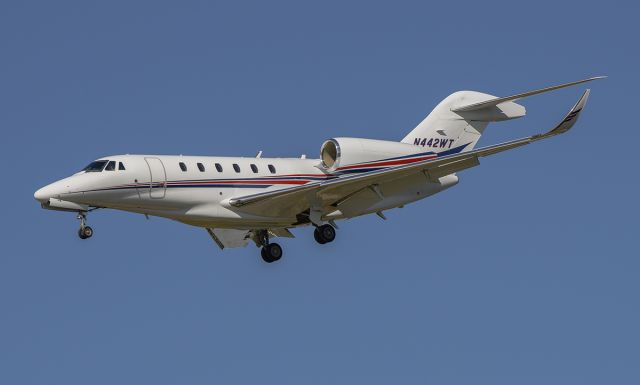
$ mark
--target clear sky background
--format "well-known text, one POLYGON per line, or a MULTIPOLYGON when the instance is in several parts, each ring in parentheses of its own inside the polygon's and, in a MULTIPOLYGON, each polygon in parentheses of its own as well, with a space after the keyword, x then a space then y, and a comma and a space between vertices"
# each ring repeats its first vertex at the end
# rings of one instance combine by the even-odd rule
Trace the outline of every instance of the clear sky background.
POLYGON ((110 1, 100 2, 3 1, 0 6, 0 153, 4 174, 0 228, 0 383, 7 384, 509 384, 637 384, 640 380, 640 276, 637 90, 639 86, 638 6, 615 2, 300 2, 110 1), (459 174, 462 183, 442 194, 388 213, 388 222, 374 216, 342 222, 334 244, 316 245, 309 228, 295 230, 296 239, 280 241, 286 256, 278 263, 265 265, 255 247, 220 251, 203 230, 161 219, 104 210, 89 215, 96 235, 89 241, 78 240, 75 215, 42 210, 32 196, 36 188, 75 172, 97 157, 126 153, 225 155, 316 156, 323 140, 336 135, 400 140, 442 99, 456 90, 469 89, 505 95, 592 76, 609 74, 609 79, 524 100, 529 115, 521 120, 491 125, 479 144, 486 145, 546 130, 559 121, 587 86, 593 92, 580 121, 569 134, 483 160, 482 166, 459 174))

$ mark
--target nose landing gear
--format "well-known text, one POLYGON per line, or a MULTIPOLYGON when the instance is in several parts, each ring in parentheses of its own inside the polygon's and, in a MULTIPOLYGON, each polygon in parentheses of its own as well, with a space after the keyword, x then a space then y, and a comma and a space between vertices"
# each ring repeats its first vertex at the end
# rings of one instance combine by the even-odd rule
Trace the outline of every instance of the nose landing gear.
POLYGON ((80 221, 80 227, 78 231, 78 236, 82 239, 86 239, 92 237, 93 233, 93 229, 89 226, 86 223, 86 212, 79 212, 77 217, 80 221))

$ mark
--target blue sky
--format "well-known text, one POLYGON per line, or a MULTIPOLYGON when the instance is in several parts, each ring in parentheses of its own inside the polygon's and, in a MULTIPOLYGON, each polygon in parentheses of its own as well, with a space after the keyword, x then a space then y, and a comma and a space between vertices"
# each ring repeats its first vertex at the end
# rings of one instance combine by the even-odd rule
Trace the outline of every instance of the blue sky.
MULTIPOLYGON (((640 339, 637 146, 640 136, 636 121, 639 60, 637 6, 622 3, 556 2, 281 2, 20 2, 0 4, 0 125, 3 135, 0 151, 5 171, 0 267, 0 382, 8 384, 392 384, 541 384, 631 384, 640 381, 640 339), (31 195, 40 186, 70 174, 96 158, 110 154, 135 153, 223 155, 316 156, 323 140, 336 135, 399 140, 442 99, 456 90, 469 89, 503 95, 602 74, 610 78, 588 85, 594 90, 580 122, 570 134, 483 160, 481 167, 461 173, 461 184, 439 196, 387 213, 387 223, 374 216, 342 222, 335 243, 319 246, 308 229, 295 230, 296 239, 281 241, 286 256, 277 264, 263 264, 255 247, 220 252, 203 230, 160 219, 107 211, 93 213, 89 219, 96 233, 90 241, 79 241, 74 215, 42 210, 31 195)), ((480 146, 552 128, 586 88, 581 86, 523 100, 529 114, 525 119, 489 126, 480 146)))

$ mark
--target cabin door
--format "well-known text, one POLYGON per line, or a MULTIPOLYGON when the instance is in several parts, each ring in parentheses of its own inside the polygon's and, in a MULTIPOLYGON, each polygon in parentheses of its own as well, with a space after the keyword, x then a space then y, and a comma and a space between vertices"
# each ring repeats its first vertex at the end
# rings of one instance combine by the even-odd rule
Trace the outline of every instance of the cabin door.
POLYGON ((145 157, 145 160, 149 168, 150 175, 149 194, 150 198, 155 199, 160 199, 165 197, 166 191, 166 181, 167 181, 165 168, 162 162, 159 158, 151 157, 145 157))

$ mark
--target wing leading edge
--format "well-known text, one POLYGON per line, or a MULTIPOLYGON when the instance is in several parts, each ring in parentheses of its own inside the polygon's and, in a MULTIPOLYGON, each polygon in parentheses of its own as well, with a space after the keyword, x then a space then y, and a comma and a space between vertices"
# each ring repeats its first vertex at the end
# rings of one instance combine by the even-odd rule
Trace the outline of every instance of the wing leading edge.
POLYGON ((562 121, 552 129, 546 132, 470 151, 418 162, 407 165, 389 168, 371 172, 322 181, 314 182, 299 186, 233 198, 228 201, 230 205, 246 212, 274 215, 295 215, 304 211, 313 205, 330 205, 359 190, 371 186, 421 172, 433 179, 479 165, 479 158, 492 155, 519 147, 544 139, 567 132, 576 122, 587 101, 590 92, 588 88, 562 121))

